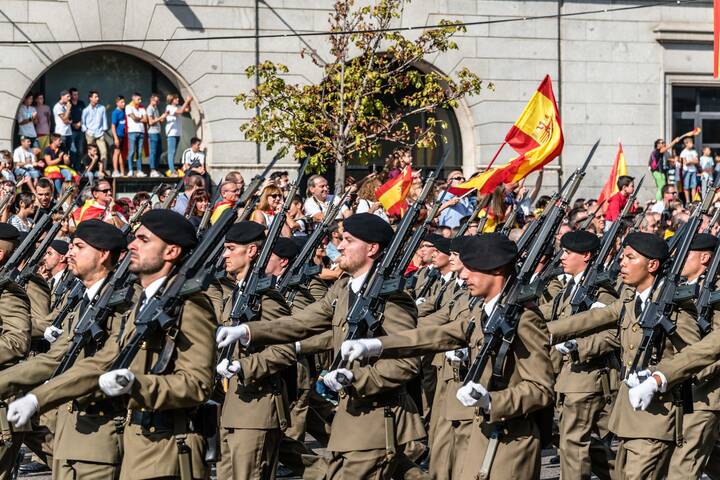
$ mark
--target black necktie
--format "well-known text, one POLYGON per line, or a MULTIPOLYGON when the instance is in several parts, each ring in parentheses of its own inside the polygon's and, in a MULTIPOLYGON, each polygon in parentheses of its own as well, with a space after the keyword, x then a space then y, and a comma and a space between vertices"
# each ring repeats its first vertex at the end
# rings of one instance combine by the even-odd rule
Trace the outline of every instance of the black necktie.
POLYGON ((571 277, 571 278, 567 283, 564 290, 562 299, 564 303, 567 300, 571 293, 574 287, 575 283, 574 277, 571 277))
POLYGON ((54 290, 55 284, 56 282, 55 277, 51 277, 49 284, 49 285, 51 292, 54 290))
POLYGON ((144 304, 147 298, 145 291, 143 291, 140 296, 138 302, 137 307, 135 312, 135 316, 136 316, 140 313, 144 306, 144 304))
POLYGON ((642 313, 643 308, 643 302, 640 296, 637 296, 635 301, 634 310, 635 315, 636 319, 639 319, 642 313))

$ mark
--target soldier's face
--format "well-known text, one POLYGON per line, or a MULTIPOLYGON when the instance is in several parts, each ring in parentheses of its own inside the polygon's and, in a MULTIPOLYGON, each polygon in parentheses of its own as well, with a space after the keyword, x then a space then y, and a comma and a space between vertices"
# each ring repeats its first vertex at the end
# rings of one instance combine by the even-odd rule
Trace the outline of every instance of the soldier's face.
POLYGON ((280 257, 273 253, 272 253, 268 262, 265 272, 268 275, 280 276, 284 270, 288 263, 288 260, 280 257))
POLYGON ((464 267, 460 273, 460 278, 467 282, 468 291, 471 296, 477 296, 482 298, 486 297, 494 284, 496 275, 490 272, 474 271, 464 267))
POLYGON ((352 275, 357 272, 361 272, 365 268, 370 266, 372 262, 372 256, 379 252, 379 248, 378 244, 365 242, 355 237, 347 232, 343 232, 342 239, 337 248, 341 255, 338 258, 337 263, 340 268, 352 275))
POLYGON ((225 242, 223 256, 225 263, 226 272, 232 275, 235 275, 243 271, 247 268, 257 252, 257 245, 253 244, 244 245, 231 242, 225 242))
POLYGON ((691 250, 688 254, 681 274, 682 276, 692 280, 700 276, 705 269, 711 258, 711 252, 691 250))
POLYGON ((166 263, 175 260, 180 254, 180 247, 167 244, 143 225, 141 225, 136 232, 135 240, 128 245, 128 250, 131 256, 129 270, 134 273, 139 274, 153 274, 159 272, 166 263))
POLYGON ((419 252, 423 263, 426 264, 430 263, 432 260, 432 256, 435 250, 435 248, 431 243, 427 242, 422 242, 420 252, 419 252))
POLYGON ((644 283, 650 275, 650 271, 656 270, 660 263, 656 260, 650 260, 639 253, 629 246, 624 247, 622 259, 620 263, 621 268, 620 275, 624 283, 630 286, 635 287, 644 283))
POLYGON ((463 270, 464 266, 460 260, 459 258, 459 254, 456 252, 451 252, 449 257, 450 269, 453 272, 460 272, 463 270))
POLYGON ((81 280, 91 277, 96 271, 102 262, 106 253, 91 246, 84 241, 75 237, 69 247, 67 257, 68 267, 72 273, 81 280))
POLYGON ((432 257, 432 263, 435 268, 440 269, 445 268, 450 262, 450 256, 436 249, 435 248, 432 257))
POLYGON ((46 251, 43 261, 49 272, 56 268, 63 258, 63 255, 59 254, 54 248, 50 247, 46 251))
POLYGON ((561 263, 564 273, 566 273, 574 276, 586 269, 591 254, 587 253, 582 254, 564 249, 563 248, 561 258, 561 263))

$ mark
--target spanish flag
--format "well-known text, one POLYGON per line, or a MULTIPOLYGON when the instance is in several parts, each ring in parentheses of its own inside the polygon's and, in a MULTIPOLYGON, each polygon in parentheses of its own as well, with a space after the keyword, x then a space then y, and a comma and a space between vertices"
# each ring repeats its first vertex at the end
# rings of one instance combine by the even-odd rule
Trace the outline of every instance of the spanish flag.
POLYGON ((714 73, 714 78, 718 78, 720 75, 720 0, 714 0, 713 5, 714 33, 713 67, 714 73))
POLYGON ((210 218, 210 223, 213 224, 217 221, 224 211, 233 206, 233 202, 224 200, 215 205, 210 218))
POLYGON ((377 199, 382 205, 388 215, 398 216, 402 216, 408 208, 406 200, 412 184, 412 170, 410 164, 403 169, 400 175, 388 181, 375 190, 375 195, 377 199))
POLYGON ((622 146, 620 142, 615 160, 611 169, 610 175, 603 188, 598 199, 598 203, 602 203, 603 201, 608 200, 613 195, 618 192, 617 183, 618 178, 623 175, 627 175, 627 167, 622 146))
POLYGON ((475 188, 480 194, 490 194, 500 183, 508 183, 520 181, 532 172, 540 169, 555 158, 561 153, 564 143, 563 135, 559 113, 554 95, 550 76, 546 75, 537 90, 533 95, 518 119, 507 134, 503 146, 507 144, 516 151, 519 155, 503 166, 489 169, 477 175, 455 188, 453 193, 458 194, 458 190, 468 191, 475 188))

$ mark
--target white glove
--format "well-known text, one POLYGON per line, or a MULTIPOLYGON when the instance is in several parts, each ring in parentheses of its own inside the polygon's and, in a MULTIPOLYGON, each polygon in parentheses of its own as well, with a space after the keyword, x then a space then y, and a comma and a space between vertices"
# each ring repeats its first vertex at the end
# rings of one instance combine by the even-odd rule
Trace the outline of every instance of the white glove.
POLYGON ((487 412, 490 410, 490 395, 484 386, 478 383, 471 382, 461 387, 457 392, 456 397, 460 402, 463 405, 467 407, 474 407, 478 406, 487 412))
POLYGON ((444 355, 453 367, 457 368, 463 365, 468 363, 468 349, 469 348, 465 347, 457 350, 446 351, 444 355))
POLYGON ((232 326, 228 327, 224 326, 219 328, 216 335, 216 342, 219 348, 223 348, 234 343, 234 342, 239 341, 242 346, 247 346, 250 341, 250 333, 248 327, 244 325, 232 326))
POLYGON ((352 383, 354 377, 351 371, 346 369, 340 368, 341 369, 334 370, 327 373, 323 376, 323 381, 326 386, 334 392, 338 392, 344 388, 352 383), (345 377, 344 383, 341 383, 337 378, 340 373, 345 377))
POLYGON ((573 339, 566 342, 560 343, 555 345, 554 348, 560 353, 564 355, 570 354, 572 352, 577 350, 577 341, 573 339))
POLYGON ((28 424, 31 418, 38 410, 38 401, 35 395, 31 394, 24 395, 25 396, 15 400, 8 405, 7 416, 7 421, 17 428, 28 424))
POLYGON ((342 343, 341 348, 341 358, 349 363, 357 360, 359 361, 363 361, 373 357, 379 357, 382 352, 382 344, 380 340, 376 339, 362 339, 358 340, 347 340, 342 343))
POLYGON ((60 336, 63 332, 63 330, 51 325, 45 329, 43 336, 50 343, 54 343, 60 336))
POLYGON ((425 301, 425 297, 421 297, 417 299, 416 300, 415 302, 417 306, 418 306, 424 303, 425 301))
POLYGON ((630 373, 627 378, 624 382, 630 388, 636 387, 641 384, 643 380, 650 376, 653 373, 648 370, 644 370, 634 373, 630 373))
POLYGON ((216 372, 224 378, 229 379, 236 374, 241 368, 239 361, 234 360, 231 364, 228 359, 223 359, 216 367, 216 372))
POLYGON ((659 389, 656 379, 653 377, 649 377, 640 384, 629 389, 628 393, 629 401, 632 406, 636 411, 639 410, 645 411, 649 406, 655 394, 659 389))
POLYGON ((99 378, 98 383, 101 390, 108 396, 112 397, 126 394, 130 391, 136 376, 128 369, 118 369, 102 374, 99 378))

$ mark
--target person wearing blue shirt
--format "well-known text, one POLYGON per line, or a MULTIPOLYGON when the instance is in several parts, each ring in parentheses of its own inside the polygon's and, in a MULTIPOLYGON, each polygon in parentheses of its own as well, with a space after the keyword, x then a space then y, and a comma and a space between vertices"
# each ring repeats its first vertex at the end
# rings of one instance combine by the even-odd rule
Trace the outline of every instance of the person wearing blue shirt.
POLYGON ((117 177, 125 175, 124 167, 121 150, 123 141, 125 134, 126 121, 125 112, 125 99, 122 95, 115 98, 116 109, 112 112, 111 125, 114 143, 114 148, 112 161, 113 165, 113 171, 112 176, 117 177))
POLYGON ((107 165, 107 145, 105 139, 105 133, 108 129, 106 113, 105 107, 99 103, 99 93, 92 89, 89 93, 89 105, 83 109, 81 120, 81 129, 84 134, 87 145, 95 145, 98 149, 101 164, 104 169, 107 165))
MULTIPOLYGON (((454 204, 443 210, 440 215, 438 221, 438 225, 454 228, 460 226, 461 219, 472 214, 474 208, 473 199, 467 197, 461 198, 454 204)), ((448 187, 456 186, 465 182, 465 177, 461 171, 456 170, 451 172, 448 177, 448 187)), ((448 192, 444 198, 444 203, 458 197, 448 192)))

